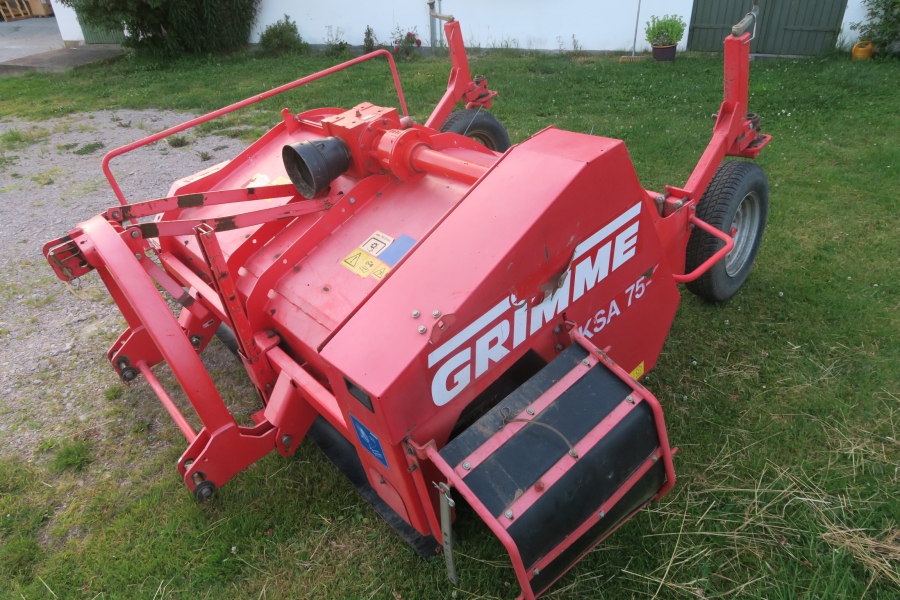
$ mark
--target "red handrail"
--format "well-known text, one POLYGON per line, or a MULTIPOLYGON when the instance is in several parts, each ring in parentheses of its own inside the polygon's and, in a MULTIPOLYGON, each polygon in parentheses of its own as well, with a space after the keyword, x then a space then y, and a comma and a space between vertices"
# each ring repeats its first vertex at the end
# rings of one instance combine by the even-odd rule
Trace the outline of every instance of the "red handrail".
POLYGON ((387 50, 381 49, 350 60, 276 88, 193 119, 179 125, 164 130, 111 151, 103 158, 102 169, 111 187, 119 201, 123 205, 128 204, 109 166, 111 159, 169 136, 226 114, 256 103, 360 63, 384 55, 387 59, 391 69, 401 108, 404 116, 409 116, 399 77, 393 57, 387 50))
POLYGON ((694 281, 700 277, 714 265, 725 257, 734 247, 734 241, 732 237, 724 233, 707 223, 692 215, 689 220, 690 223, 699 227, 711 235, 723 241, 727 244, 711 257, 690 273, 682 275, 673 274, 674 281, 678 283, 684 283, 694 281))

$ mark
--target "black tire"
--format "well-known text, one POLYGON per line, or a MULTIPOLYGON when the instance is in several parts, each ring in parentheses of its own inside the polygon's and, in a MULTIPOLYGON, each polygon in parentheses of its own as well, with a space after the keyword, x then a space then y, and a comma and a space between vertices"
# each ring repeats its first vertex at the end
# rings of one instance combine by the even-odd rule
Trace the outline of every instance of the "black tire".
POLYGON ((482 109, 465 109, 452 112, 439 131, 456 133, 470 138, 480 143, 489 149, 496 152, 505 152, 511 145, 510 139, 507 130, 493 114, 482 109))
MULTIPOLYGON (((708 301, 719 302, 730 299, 745 282, 756 258, 765 227, 768 211, 768 183, 764 170, 754 162, 730 161, 720 165, 697 207, 697 217, 723 232, 735 237, 735 247, 729 254, 696 280, 686 284, 687 290, 708 301), (732 226, 738 229, 731 235, 732 226)), ((686 273, 691 272, 712 256, 725 244, 699 228, 693 228, 686 250, 686 273)))

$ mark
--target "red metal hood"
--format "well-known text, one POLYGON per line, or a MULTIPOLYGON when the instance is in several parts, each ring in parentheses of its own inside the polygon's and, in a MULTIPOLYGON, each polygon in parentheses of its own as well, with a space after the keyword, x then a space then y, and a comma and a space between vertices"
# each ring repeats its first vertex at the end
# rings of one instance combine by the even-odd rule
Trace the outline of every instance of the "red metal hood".
MULTIPOLYGON (((322 358, 371 397, 376 418, 384 419, 393 443, 421 427, 441 410, 441 419, 453 418, 491 379, 490 373, 501 372, 531 347, 550 360, 555 350, 551 322, 561 322, 552 309, 545 315, 534 308, 562 286, 578 246, 606 227, 610 236, 640 217, 645 235, 631 250, 632 263, 611 271, 603 286, 621 287, 660 252, 647 208, 641 211, 646 199, 622 141, 550 129, 543 131, 510 150, 426 240, 419 245, 321 350, 322 358), (516 305, 525 300, 532 319, 524 325, 512 318, 516 305), (497 333, 476 349, 474 338, 485 331, 497 333), (437 370, 444 369, 440 385, 434 383, 437 370)), ((575 314, 591 310, 602 301, 585 296, 567 300, 575 314)))

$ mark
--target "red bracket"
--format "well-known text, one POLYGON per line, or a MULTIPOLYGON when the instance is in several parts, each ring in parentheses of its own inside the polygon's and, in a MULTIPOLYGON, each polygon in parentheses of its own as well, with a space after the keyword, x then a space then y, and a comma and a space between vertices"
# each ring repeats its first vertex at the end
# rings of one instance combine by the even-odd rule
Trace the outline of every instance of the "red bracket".
POLYGON ((709 224, 693 215, 689 219, 690 223, 700 228, 711 235, 725 242, 725 246, 719 250, 702 264, 690 273, 682 275, 673 274, 673 280, 677 283, 684 283, 696 280, 726 256, 734 248, 734 242, 733 238, 717 229, 709 224))

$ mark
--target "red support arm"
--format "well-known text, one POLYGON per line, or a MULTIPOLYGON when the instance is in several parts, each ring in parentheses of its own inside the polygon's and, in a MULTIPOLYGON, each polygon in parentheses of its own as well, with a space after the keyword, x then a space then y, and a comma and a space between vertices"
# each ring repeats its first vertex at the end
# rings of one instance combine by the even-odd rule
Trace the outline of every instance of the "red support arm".
POLYGON ((717 116, 712 139, 684 187, 666 186, 667 204, 664 215, 668 215, 690 202, 698 202, 725 156, 755 158, 772 137, 758 133, 758 121, 754 121, 747 113, 748 102, 750 47, 751 33, 741 30, 740 36, 734 34, 739 30, 737 25, 734 31, 724 41, 724 99, 717 116), (683 204, 676 207, 671 204, 681 200, 683 204))
POLYGON ((167 129, 155 134, 136 141, 109 152, 102 161, 102 169, 109 183, 120 203, 124 205, 128 203, 111 170, 109 164, 113 158, 147 145, 174 134, 261 101, 358 64, 384 55, 388 61, 397 93, 401 110, 405 117, 409 115, 395 63, 391 53, 384 49, 380 49, 278 87, 167 129))
POLYGON ((444 25, 445 32, 452 65, 451 71, 446 92, 426 122, 425 127, 439 130, 458 102, 465 99, 467 108, 481 107, 490 108, 492 99, 498 93, 488 89, 486 78, 479 76, 472 80, 461 30, 460 23, 447 16, 451 20, 444 25))

